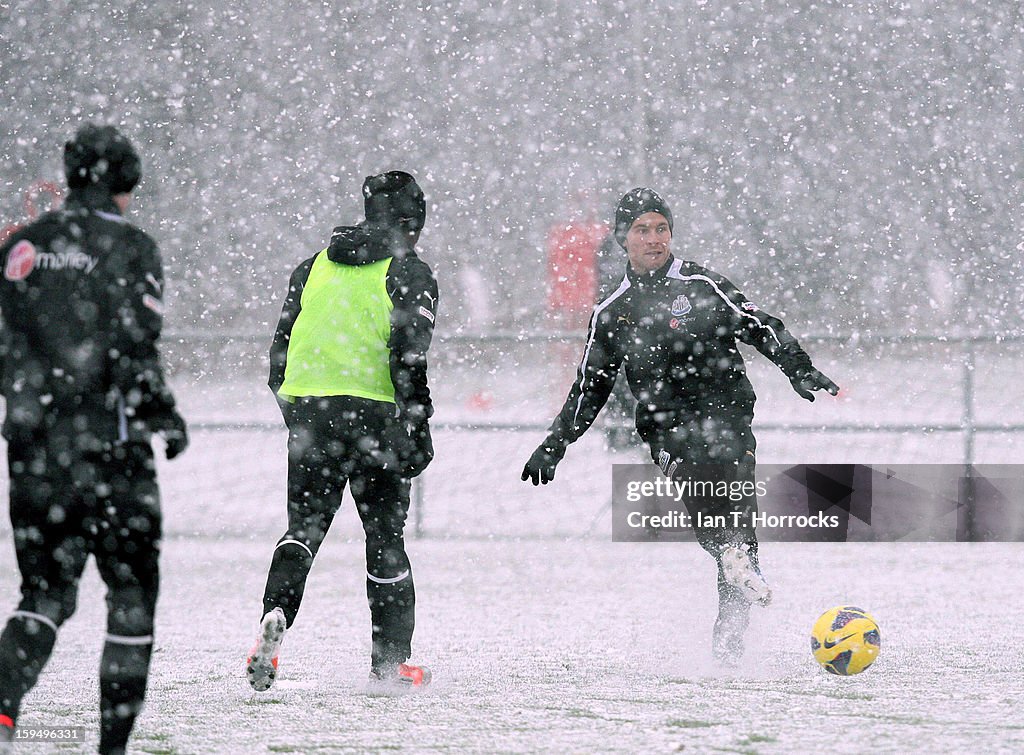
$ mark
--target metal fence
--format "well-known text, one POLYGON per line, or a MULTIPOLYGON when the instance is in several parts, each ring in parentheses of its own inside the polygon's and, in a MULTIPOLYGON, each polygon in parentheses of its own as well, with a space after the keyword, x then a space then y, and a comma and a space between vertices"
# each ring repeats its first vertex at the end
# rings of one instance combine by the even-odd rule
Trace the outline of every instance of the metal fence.
MULTIPOLYGON (((772 375, 776 369, 757 355, 747 360, 759 393, 767 383, 769 410, 754 422, 759 436, 797 439, 792 454, 802 457, 850 438, 861 451, 912 446, 891 463, 922 461, 952 463, 1013 462, 1024 425, 1024 390, 1015 378, 1024 370, 1024 338, 969 335, 941 337, 889 334, 823 335, 800 338, 819 366, 843 384, 853 385, 854 397, 843 407, 811 410, 772 375), (878 438, 877 442, 863 441, 864 436, 878 438)), ((440 409, 432 425, 436 438, 448 434, 450 455, 465 456, 489 443, 496 448, 471 463, 486 475, 493 456, 502 459, 502 475, 512 475, 521 455, 541 438, 571 378, 584 336, 581 332, 494 333, 438 335, 431 351, 431 378, 440 409), (483 385, 524 399, 492 413, 460 410, 460 393, 467 395, 483 385)), ((170 357, 180 375, 199 374, 201 380, 217 382, 227 375, 247 372, 249 382, 262 383, 254 366, 264 365, 268 335, 179 333, 169 335, 170 357)), ((471 476, 442 461, 414 483, 413 533, 447 536, 459 534, 464 511, 489 494, 484 490, 464 492, 471 476)), ((264 445, 278 442, 284 429, 275 415, 244 416, 244 412, 210 419, 201 412, 191 423, 193 430, 226 438, 268 434, 264 445)), ((588 516, 596 518, 606 505, 607 494, 592 484, 563 488, 566 496, 587 497, 588 516)), ((510 497, 542 496, 551 493, 509 489, 497 495, 507 504, 510 497)), ((525 501, 514 512, 518 522, 536 515, 525 501)), ((536 525, 522 527, 532 533, 551 529, 538 518, 536 525)), ((562 534, 577 532, 565 523, 551 530, 562 534)), ((593 444, 587 452, 593 462, 598 451, 593 444)), ((571 468, 565 476, 588 474, 571 468)), ((472 533, 488 535, 483 524, 472 533)), ((272 404, 267 394, 259 404, 272 404)))
MULTIPOLYGON (((811 351, 817 346, 837 346, 844 350, 856 350, 866 347, 911 345, 952 349, 960 354, 958 373, 959 390, 953 395, 946 395, 947 406, 956 403, 958 417, 957 421, 845 421, 826 425, 795 422, 764 421, 757 424, 761 430, 796 431, 827 431, 833 433, 955 433, 961 436, 963 465, 975 464, 975 441, 979 435, 989 433, 1024 433, 1024 421, 1014 418, 1004 421, 985 421, 978 418, 978 398, 975 377, 979 367, 976 355, 979 347, 1006 346, 1024 349, 1024 336, 964 335, 940 336, 885 334, 874 334, 869 336, 845 335, 814 335, 802 338, 801 343, 811 351)), ((586 335, 580 332, 560 331, 540 334, 497 331, 479 334, 438 335, 434 340, 431 357, 436 360, 438 352, 460 348, 479 353, 481 347, 530 347, 546 344, 581 344, 586 335)), ((484 431, 537 432, 545 430, 550 423, 549 419, 532 421, 439 420, 432 427, 444 431, 484 431)), ((225 344, 244 344, 251 347, 264 346, 268 340, 267 335, 187 332, 168 335, 167 340, 179 344, 218 344, 218 351, 225 344)), ((261 421, 201 421, 193 424, 196 429, 266 431, 280 429, 280 423, 261 421)), ((1001 369, 1008 376, 1016 372, 1007 366, 1001 369)))

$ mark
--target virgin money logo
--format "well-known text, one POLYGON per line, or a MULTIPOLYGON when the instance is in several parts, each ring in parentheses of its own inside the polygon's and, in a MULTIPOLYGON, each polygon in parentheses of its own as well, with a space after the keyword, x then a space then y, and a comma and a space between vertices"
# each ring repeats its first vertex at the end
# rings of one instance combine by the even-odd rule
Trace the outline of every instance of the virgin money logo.
POLYGON ((33 271, 36 261, 36 250, 33 244, 25 239, 16 243, 9 253, 4 271, 4 277, 10 281, 22 281, 33 271))
POLYGON ((37 255, 36 266, 41 269, 58 271, 69 270, 84 270, 86 274, 90 274, 98 264, 99 259, 79 251, 52 252, 42 252, 37 255))

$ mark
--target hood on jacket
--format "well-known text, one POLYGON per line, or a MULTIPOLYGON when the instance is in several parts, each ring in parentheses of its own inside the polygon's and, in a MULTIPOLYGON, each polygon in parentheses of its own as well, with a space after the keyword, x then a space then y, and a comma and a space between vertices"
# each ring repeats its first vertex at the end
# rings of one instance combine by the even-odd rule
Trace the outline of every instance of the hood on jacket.
POLYGON ((391 257, 400 259, 414 253, 409 244, 398 230, 393 227, 371 224, 365 222, 355 226, 339 226, 334 229, 328 249, 328 257, 332 262, 355 266, 368 264, 391 257))
POLYGON ((122 213, 115 202, 111 193, 108 188, 102 185, 93 185, 85 187, 70 189, 64 204, 66 209, 72 209, 85 208, 91 210, 99 210, 114 214, 121 215, 122 213))

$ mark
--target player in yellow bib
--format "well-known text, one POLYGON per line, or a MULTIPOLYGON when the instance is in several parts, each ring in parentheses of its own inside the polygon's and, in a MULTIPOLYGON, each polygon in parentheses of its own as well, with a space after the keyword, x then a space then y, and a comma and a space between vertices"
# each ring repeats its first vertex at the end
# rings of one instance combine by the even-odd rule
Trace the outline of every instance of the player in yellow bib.
POLYGON ((395 404, 395 392, 390 373, 389 355, 392 303, 387 290, 387 275, 394 258, 389 257, 362 265, 351 265, 333 261, 328 248, 315 257, 301 295, 301 309, 290 334, 284 381, 277 391, 278 396, 287 401, 304 396, 347 395, 395 404))
POLYGON ((424 195, 410 174, 394 171, 367 178, 363 186, 366 220, 356 226, 335 228, 329 247, 302 263, 293 273, 270 354, 270 384, 289 428, 288 529, 275 548, 264 595, 260 632, 247 664, 248 681, 259 692, 270 688, 275 680, 281 639, 295 619, 312 562, 340 506, 345 486, 350 485, 366 535, 367 589, 372 624, 371 680, 416 687, 430 680, 425 668, 408 664, 414 625, 415 592, 402 534, 410 501, 408 480, 422 472, 434 455, 428 422, 433 410, 427 379, 426 355, 432 337, 438 289, 430 268, 414 251, 426 216, 424 195))

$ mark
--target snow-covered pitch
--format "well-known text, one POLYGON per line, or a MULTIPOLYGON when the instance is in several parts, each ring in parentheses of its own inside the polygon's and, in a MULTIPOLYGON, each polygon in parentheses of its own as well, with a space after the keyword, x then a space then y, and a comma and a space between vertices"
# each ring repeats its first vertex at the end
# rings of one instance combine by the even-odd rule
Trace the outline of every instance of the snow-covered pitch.
MULTIPOLYGON (((426 694, 389 699, 362 694, 367 668, 368 612, 363 594, 361 544, 332 537, 320 554, 302 610, 282 649, 280 682, 268 693, 254 694, 244 680, 243 663, 258 621, 260 593, 272 543, 241 537, 228 540, 173 538, 165 546, 156 646, 146 710, 137 723, 134 744, 138 752, 328 752, 401 748, 436 751, 574 751, 904 752, 1019 751, 1024 745, 1024 726, 1020 719, 1021 656, 1012 638, 1022 616, 1018 592, 1006 576, 1020 570, 1020 547, 1003 545, 781 544, 765 549, 763 561, 777 591, 774 605, 755 613, 743 668, 730 672, 717 671, 709 659, 708 639, 714 604, 711 561, 693 545, 614 545, 604 541, 418 541, 411 545, 419 597, 415 658, 432 666, 435 682, 426 694), (859 677, 837 678, 822 672, 809 653, 809 626, 822 609, 851 599, 871 609, 882 627, 883 650, 875 665, 859 677)), ((41 683, 25 702, 22 725, 85 725, 95 746, 97 721, 97 668, 103 632, 102 588, 92 569, 83 583, 78 614, 67 624, 41 683)), ((12 557, 4 551, 0 591, 14 596, 12 557)))
MULTIPOLYGON (((135 726, 135 752, 324 752, 399 749, 438 751, 670 751, 799 752, 1018 751, 1024 747, 1020 702, 1024 661, 1014 638, 1021 623, 1022 547, 1018 544, 765 544, 761 560, 776 592, 772 606, 754 611, 744 664, 736 671, 720 671, 711 663, 709 642, 716 601, 712 560, 693 544, 612 544, 604 504, 610 488, 609 461, 597 430, 571 449, 555 483, 537 491, 517 480, 523 456, 536 440, 523 434, 437 433, 437 463, 428 473, 423 538, 408 541, 419 595, 414 660, 432 666, 435 682, 426 694, 396 698, 369 697, 362 692, 368 669, 369 613, 365 601, 362 535, 349 501, 319 554, 297 622, 284 641, 280 680, 270 693, 254 694, 244 679, 244 658, 255 636, 265 575, 276 539, 284 529, 284 429, 279 433, 198 432, 185 459, 160 466, 166 531, 155 650, 146 709, 135 726), (880 623, 883 647, 877 664, 858 677, 836 678, 819 669, 809 650, 810 627, 820 612, 842 602, 869 609, 880 623)), ((102 586, 90 563, 82 586, 78 612, 66 625, 40 684, 26 699, 20 724, 86 726, 91 750, 97 741, 97 670, 104 629, 102 586)), ((0 546, 0 600, 5 613, 16 601, 17 581, 8 529, 0 546)))

